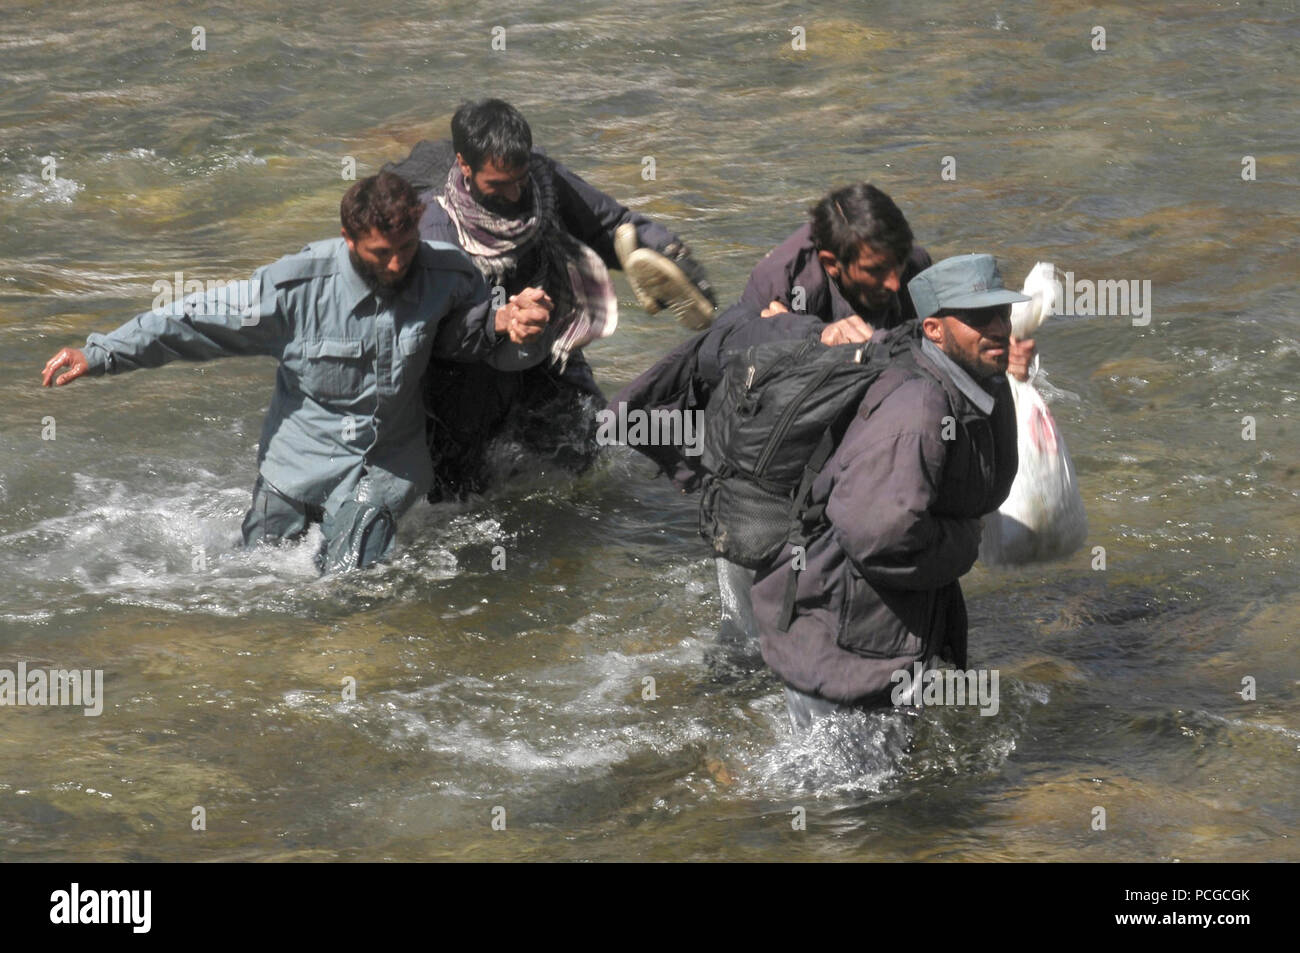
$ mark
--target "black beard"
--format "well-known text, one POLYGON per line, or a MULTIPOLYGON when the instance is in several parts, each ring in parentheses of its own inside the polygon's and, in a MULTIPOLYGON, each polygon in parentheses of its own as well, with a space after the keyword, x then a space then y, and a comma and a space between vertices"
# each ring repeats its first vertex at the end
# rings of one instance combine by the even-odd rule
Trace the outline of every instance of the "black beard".
POLYGON ((991 369, 977 362, 973 362, 964 354, 958 351, 954 353, 945 346, 941 348, 948 357, 964 370, 978 383, 986 389, 1001 373, 1005 373, 1005 367, 1001 371, 996 368, 991 369))
POLYGON ((989 376, 987 369, 973 363, 967 359, 965 355, 959 353, 953 354, 951 353, 947 355, 959 366, 963 368, 971 378, 978 382, 984 382, 989 376))
MULTIPOLYGON (((892 310, 894 292, 883 292, 878 301, 871 301, 855 293, 851 294, 844 294, 845 299, 854 306, 858 315, 865 320, 869 321, 886 317, 892 310)), ((842 286, 841 293, 845 293, 842 286)))
POLYGON ((477 190, 472 175, 468 181, 470 193, 475 202, 486 210, 499 217, 515 220, 525 218, 530 210, 530 191, 527 187, 522 191, 519 201, 511 202, 501 196, 490 196, 477 190))
POLYGON ((349 249, 349 259, 355 271, 370 291, 378 297, 386 299, 394 297, 404 289, 410 280, 413 268, 409 267, 406 272, 395 284, 383 281, 375 271, 366 264, 354 250, 349 249))

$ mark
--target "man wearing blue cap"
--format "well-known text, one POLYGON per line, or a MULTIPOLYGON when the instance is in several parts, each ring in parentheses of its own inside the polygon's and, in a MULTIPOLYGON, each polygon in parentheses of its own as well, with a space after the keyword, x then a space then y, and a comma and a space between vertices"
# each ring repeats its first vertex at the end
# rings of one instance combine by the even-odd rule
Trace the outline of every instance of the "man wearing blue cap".
POLYGON ((1010 490, 1017 468, 1015 414, 1005 375, 1008 366, 1011 304, 1029 299, 1005 288, 992 255, 965 255, 946 259, 919 273, 907 286, 919 319, 879 335, 909 334, 916 340, 868 389, 846 433, 812 488, 811 507, 824 506, 825 519, 802 555, 791 624, 782 632, 779 621, 796 554, 792 546, 757 576, 751 593, 763 657, 786 685, 787 704, 795 727, 807 727, 815 717, 840 709, 889 703, 896 672, 947 663, 966 668, 967 615, 958 579, 970 569, 978 554, 982 516, 996 510, 1010 490))

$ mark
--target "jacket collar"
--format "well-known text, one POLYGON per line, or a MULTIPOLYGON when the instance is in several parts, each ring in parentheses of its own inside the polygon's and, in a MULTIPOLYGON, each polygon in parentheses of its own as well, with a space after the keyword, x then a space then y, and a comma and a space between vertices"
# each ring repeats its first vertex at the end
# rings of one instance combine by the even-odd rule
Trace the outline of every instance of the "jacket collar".
POLYGON ((867 314, 859 314, 856 308, 847 301, 838 285, 837 281, 823 271, 831 303, 831 320, 840 320, 855 313, 865 321, 880 329, 889 328, 897 325, 901 317, 901 307, 896 293, 891 295, 889 303, 886 308, 867 314))
POLYGON ((928 338, 923 338, 921 345, 922 352, 952 383, 969 402, 985 415, 990 414, 994 408, 995 398, 969 375, 967 371, 955 362, 928 338))
POLYGON ((855 309, 847 302, 839 288, 837 282, 829 275, 825 275, 831 306, 831 320, 840 320, 854 313, 855 309))

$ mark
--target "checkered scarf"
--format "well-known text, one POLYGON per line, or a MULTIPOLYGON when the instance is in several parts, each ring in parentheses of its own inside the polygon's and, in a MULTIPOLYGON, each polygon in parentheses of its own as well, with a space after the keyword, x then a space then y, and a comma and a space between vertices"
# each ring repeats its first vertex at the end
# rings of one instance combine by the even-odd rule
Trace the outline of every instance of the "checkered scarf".
POLYGON ((504 285, 522 259, 535 249, 539 264, 536 273, 530 276, 525 286, 543 288, 555 304, 546 333, 552 337, 551 358, 563 371, 570 353, 594 340, 612 335, 618 325, 617 301, 609 272, 599 255, 568 232, 557 215, 552 170, 539 155, 530 158, 531 214, 519 219, 501 217, 476 203, 458 163, 452 163, 444 192, 436 198, 454 224, 461 245, 491 285, 504 285))

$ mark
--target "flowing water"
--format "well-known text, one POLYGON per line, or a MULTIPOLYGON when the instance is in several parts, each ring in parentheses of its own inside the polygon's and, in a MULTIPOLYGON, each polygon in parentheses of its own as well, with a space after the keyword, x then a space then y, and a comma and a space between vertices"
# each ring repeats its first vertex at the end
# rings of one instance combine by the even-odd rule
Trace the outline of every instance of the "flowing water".
MULTIPOLYGON (((0 857, 7 859, 742 859, 1297 860, 1300 664, 1297 660, 1297 243, 1300 137, 1294 76, 1300 21, 1295 2, 1110 4, 1084 13, 1067 3, 598 3, 403 3, 81 4, 6 0, 0 29, 0 667, 102 669, 103 714, 67 707, 0 707, 0 857), (1087 279, 1150 280, 1150 323, 1119 315, 1053 319, 1038 336, 1052 408, 1072 450, 1091 523, 1087 548, 1062 564, 969 574, 972 665, 1001 672, 999 713, 957 708, 839 717, 792 737, 778 682, 759 662, 715 650, 718 595, 693 508, 631 450, 614 448, 577 480, 536 465, 483 500, 414 510, 392 565, 349 576, 318 578, 307 543, 272 553, 235 550, 275 367, 264 358, 178 366, 42 391, 37 372, 51 353, 149 308, 157 280, 231 278, 336 231, 344 162, 367 175, 421 138, 443 137, 458 102, 490 94, 515 102, 545 148, 596 185, 687 237, 726 300, 830 185, 868 178, 892 194, 933 256, 991 250, 1014 283, 1039 259, 1087 279)), ((621 329, 587 352, 609 394, 686 335, 672 321, 642 314, 620 278, 621 329)))

